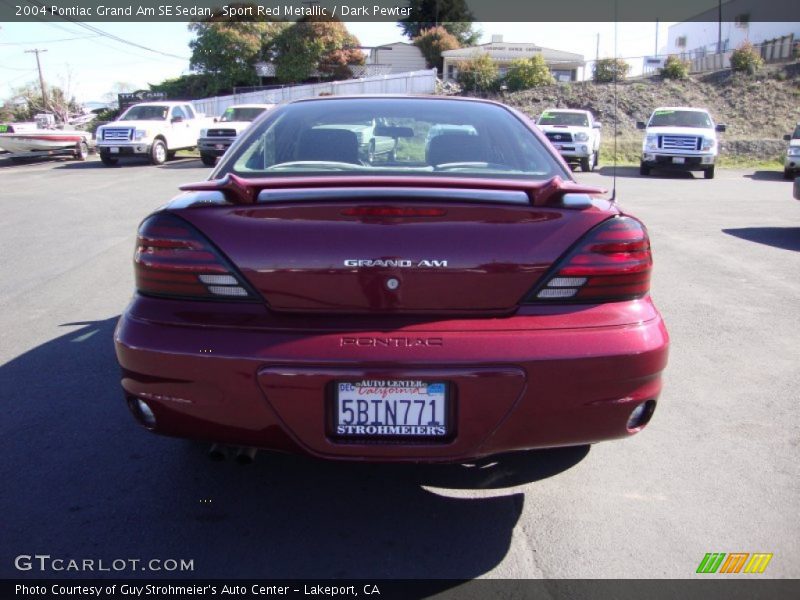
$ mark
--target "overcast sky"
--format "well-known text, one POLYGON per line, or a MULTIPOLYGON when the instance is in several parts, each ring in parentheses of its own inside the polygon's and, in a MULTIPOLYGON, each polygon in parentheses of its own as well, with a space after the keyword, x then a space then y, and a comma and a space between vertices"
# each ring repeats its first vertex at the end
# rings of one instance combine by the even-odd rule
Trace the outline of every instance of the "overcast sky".
MULTIPOLYGON (((115 82, 127 82, 139 88, 188 72, 190 51, 187 45, 192 37, 184 23, 88 23, 93 27, 127 41, 147 47, 150 51, 97 34, 75 23, 43 23, 0 23, 0 99, 7 98, 15 88, 30 82, 38 82, 35 55, 24 51, 36 48, 48 50, 40 55, 46 82, 66 89, 81 102, 101 100, 115 82)), ((614 54, 614 23, 476 23, 482 34, 482 42, 489 42, 492 34, 502 34, 505 42, 530 42, 547 47, 582 54, 587 60, 595 58, 598 33, 600 37, 600 57, 614 54)), ((656 23, 619 23, 617 35, 619 56, 640 57, 655 53, 656 23)), ((347 23, 349 30, 358 37, 363 46, 374 46, 404 40, 401 29, 394 23, 347 23)), ((666 44, 668 23, 660 23, 658 42, 662 49, 666 44)), ((641 58, 633 61, 636 71, 640 68, 641 58)))

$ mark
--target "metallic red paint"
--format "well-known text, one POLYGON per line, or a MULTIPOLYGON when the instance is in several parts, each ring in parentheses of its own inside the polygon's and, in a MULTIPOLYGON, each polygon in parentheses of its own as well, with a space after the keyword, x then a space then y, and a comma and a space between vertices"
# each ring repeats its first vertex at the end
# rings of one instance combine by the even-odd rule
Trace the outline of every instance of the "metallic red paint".
POLYGON ((122 384, 126 394, 147 399, 157 418, 159 433, 340 459, 453 461, 519 449, 589 443, 632 435, 625 426, 632 408, 646 400, 659 397, 662 371, 667 363, 668 334, 650 298, 584 307, 529 307, 510 317, 478 319, 403 319, 392 330, 392 335, 441 339, 441 344, 407 347, 342 345, 341 338, 355 331, 363 338, 386 336, 385 318, 350 316, 334 320, 321 316, 275 316, 262 305, 216 304, 210 308, 195 302, 136 297, 121 319, 115 335, 117 356, 124 370, 122 384), (456 438, 446 443, 385 444, 337 443, 326 429, 327 382, 334 378, 412 375, 436 380, 444 378, 458 385, 456 438))
MULTIPOLYGON (((523 304, 545 274, 551 275, 592 228, 622 215, 616 205, 596 196, 598 190, 555 178, 544 181, 466 177, 345 175, 244 179, 233 176, 183 187, 193 193, 224 195, 228 202, 195 205, 184 197, 163 210, 202 233, 260 299, 252 303, 150 297, 137 293, 116 327, 115 342, 126 397, 143 399, 156 415, 156 433, 347 460, 416 461, 457 461, 514 450, 590 443, 633 435, 626 425, 633 408, 659 396, 670 341, 663 321, 647 293, 633 299, 582 304, 523 304), (334 435, 332 397, 334 381, 384 378, 448 382, 454 428, 446 439, 396 441, 339 439, 334 435), (529 204, 508 204, 402 199, 403 189, 422 188, 525 191, 529 204), (337 190, 338 197, 298 202, 258 202, 259 191, 267 189, 337 190), (397 188, 397 198, 375 204, 348 197, 348 189, 397 188), (593 195, 591 205, 572 208, 560 204, 569 191, 593 195)), ((544 137, 521 116, 520 121, 545 145, 544 137)), ((616 243, 603 249, 613 253, 631 250, 616 243)), ((643 242, 632 250, 649 253, 643 242)))

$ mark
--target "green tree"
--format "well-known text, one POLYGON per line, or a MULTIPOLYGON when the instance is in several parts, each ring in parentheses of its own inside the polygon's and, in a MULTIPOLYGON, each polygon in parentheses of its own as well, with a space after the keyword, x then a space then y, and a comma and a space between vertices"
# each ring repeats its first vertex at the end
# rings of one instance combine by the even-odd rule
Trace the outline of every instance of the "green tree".
POLYGON ((449 33, 457 38, 461 46, 468 46, 475 45, 480 37, 480 32, 473 29, 474 16, 468 8, 465 0, 409 0, 409 6, 411 10, 409 16, 399 21, 398 25, 410 40, 420 36, 423 30, 439 26, 444 27, 449 33))
POLYGON ((221 94, 230 90, 221 87, 215 74, 208 73, 191 73, 174 78, 168 79, 156 84, 148 84, 151 91, 166 93, 166 98, 173 99, 182 99, 189 100, 208 97, 221 94))
MULTIPOLYGON (((215 15, 204 21, 191 22, 187 27, 196 35, 189 45, 192 52, 190 62, 191 69, 199 73, 212 75, 218 83, 218 90, 229 90, 237 85, 257 85, 259 81, 254 65, 261 60, 270 60, 274 39, 286 28, 288 24, 263 20, 231 21, 218 11, 215 15)), ((234 4, 230 6, 248 6, 241 4, 234 4)))
POLYGON ((442 51, 457 49, 461 47, 458 39, 444 28, 440 26, 422 30, 419 36, 415 37, 413 40, 414 45, 418 47, 422 53, 426 61, 428 68, 435 68, 441 73, 443 65, 442 51))
POLYGON ((314 77, 325 79, 345 79, 353 77, 348 66, 365 64, 365 57, 360 48, 360 41, 348 31, 342 22, 332 19, 304 18, 291 25, 275 37, 272 49, 275 57, 276 75, 279 81, 290 83, 302 82, 314 77))
POLYGON ((513 60, 510 65, 505 80, 509 90, 514 91, 522 90, 540 86, 555 84, 555 79, 541 54, 527 58, 521 58, 513 60))
POLYGON ((482 54, 474 58, 457 63, 458 74, 457 75, 457 81, 465 91, 474 92, 482 92, 491 91, 497 89, 499 83, 497 66, 488 54, 482 54))
POLYGON ((660 70, 661 74, 664 79, 669 79, 684 80, 688 78, 689 72, 689 62, 681 60, 680 58, 674 55, 671 55, 665 60, 664 67, 660 70))
POLYGON ((609 83, 614 81, 616 73, 616 80, 621 81, 625 79, 630 69, 630 65, 623 59, 607 58, 596 61, 593 67, 593 81, 596 83, 609 83))
POLYGON ((733 71, 741 72, 754 73, 763 66, 764 62, 760 54, 750 42, 745 42, 732 52, 730 59, 731 67, 733 71))

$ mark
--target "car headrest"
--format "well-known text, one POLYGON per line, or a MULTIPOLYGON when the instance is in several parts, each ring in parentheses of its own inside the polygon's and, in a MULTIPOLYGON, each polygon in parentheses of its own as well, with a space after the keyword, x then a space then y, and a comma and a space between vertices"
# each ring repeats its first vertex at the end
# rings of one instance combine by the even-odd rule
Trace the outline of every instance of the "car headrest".
POLYGON ((462 162, 488 162, 488 150, 480 137, 472 134, 459 132, 442 134, 431 139, 428 146, 426 159, 428 164, 433 165, 462 162))
POLYGON ((297 160, 306 161, 327 161, 344 162, 358 164, 358 138, 354 132, 343 129, 309 129, 302 135, 299 143, 297 160))

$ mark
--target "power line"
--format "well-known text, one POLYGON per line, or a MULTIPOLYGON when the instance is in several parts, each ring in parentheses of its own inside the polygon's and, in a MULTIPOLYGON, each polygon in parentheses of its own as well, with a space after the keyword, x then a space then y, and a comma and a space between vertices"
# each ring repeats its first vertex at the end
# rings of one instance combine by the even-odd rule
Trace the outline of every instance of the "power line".
MULTIPOLYGON (((182 60, 190 60, 189 57, 177 55, 157 50, 120 37, 86 23, 81 22, 66 15, 58 15, 61 19, 90 31, 100 36, 105 37, 114 41, 166 57, 182 60)), ((39 6, 45 5, 37 0, 27 0, 28 4, 33 4, 39 6)))
POLYGON ((75 37, 58 39, 48 40, 43 40, 27 42, 0 42, 0 46, 20 46, 29 45, 46 44, 63 42, 86 39, 95 37, 99 37, 99 34, 94 34, 92 35, 87 35, 75 37))
POLYGON ((110 33, 106 32, 86 23, 69 20, 73 23, 88 30, 96 33, 101 36, 106 37, 114 41, 121 43, 163 56, 183 60, 189 60, 189 57, 176 55, 151 48, 142 45, 125 39, 110 33))

